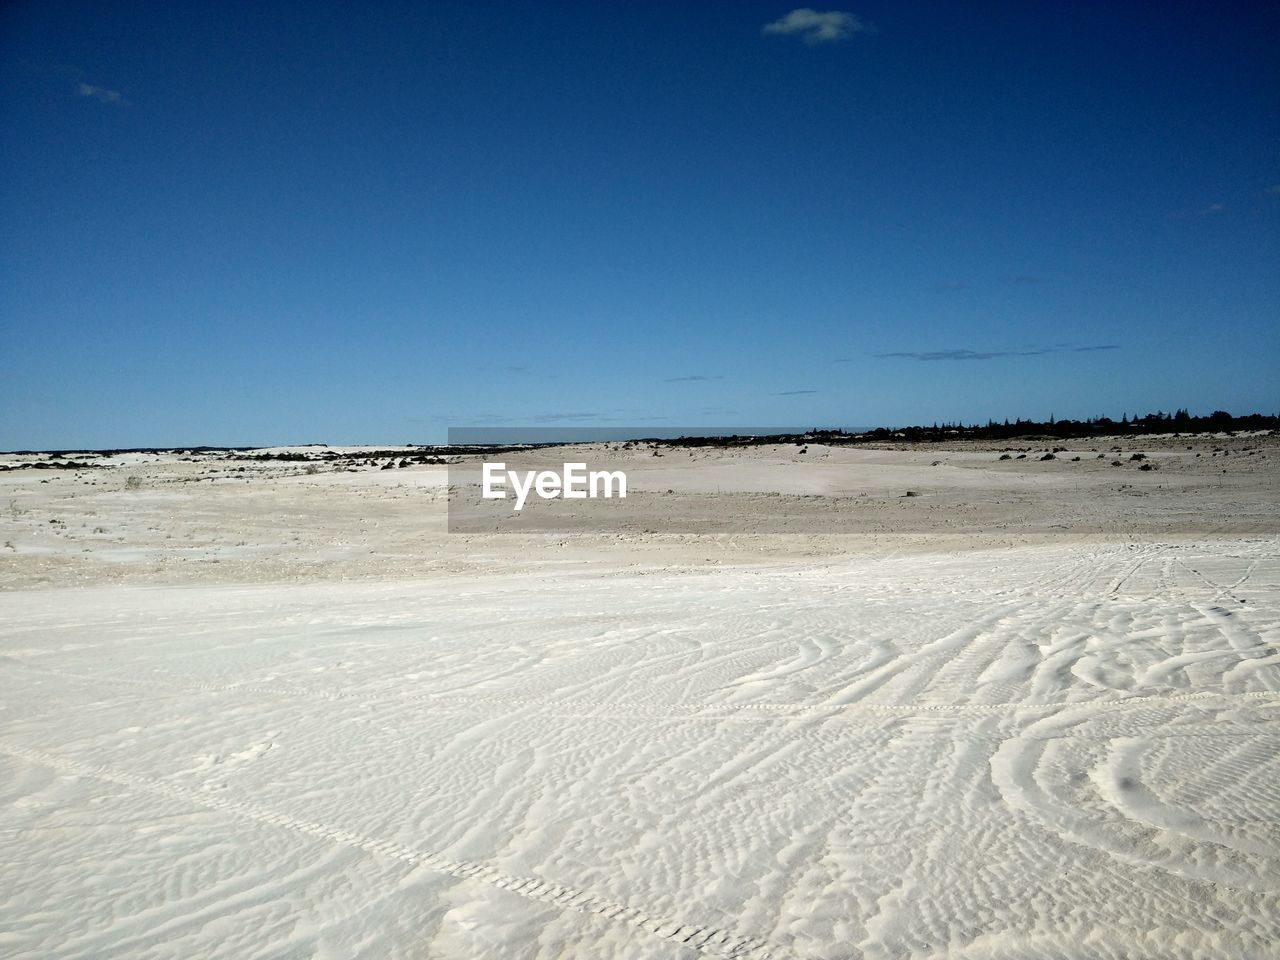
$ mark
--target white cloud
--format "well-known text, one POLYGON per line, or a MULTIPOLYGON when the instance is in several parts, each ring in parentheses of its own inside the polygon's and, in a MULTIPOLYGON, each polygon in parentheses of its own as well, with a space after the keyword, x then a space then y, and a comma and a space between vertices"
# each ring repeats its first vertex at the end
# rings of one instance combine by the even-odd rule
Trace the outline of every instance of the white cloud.
POLYGON ((874 33, 875 29, 851 13, 842 11, 819 12, 809 8, 798 8, 764 27, 763 34, 798 35, 808 44, 839 41, 847 39, 856 33, 874 33))
POLYGON ((120 92, 81 82, 77 86, 77 96, 93 98, 105 104, 120 106, 129 106, 128 102, 120 92))

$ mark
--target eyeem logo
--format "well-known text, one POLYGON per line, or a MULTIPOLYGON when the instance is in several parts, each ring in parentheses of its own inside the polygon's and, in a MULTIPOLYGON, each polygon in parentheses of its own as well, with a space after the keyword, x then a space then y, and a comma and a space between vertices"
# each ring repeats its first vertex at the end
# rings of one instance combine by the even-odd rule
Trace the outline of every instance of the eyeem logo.
POLYGON ((588 471, 585 463, 564 463, 560 474, 552 470, 534 471, 507 470, 505 462, 485 462, 482 467, 482 498, 487 499, 504 499, 508 497, 507 485, 513 490, 515 495, 514 511, 522 510, 530 491, 536 492, 541 499, 574 499, 626 497, 626 474, 622 471, 588 471))

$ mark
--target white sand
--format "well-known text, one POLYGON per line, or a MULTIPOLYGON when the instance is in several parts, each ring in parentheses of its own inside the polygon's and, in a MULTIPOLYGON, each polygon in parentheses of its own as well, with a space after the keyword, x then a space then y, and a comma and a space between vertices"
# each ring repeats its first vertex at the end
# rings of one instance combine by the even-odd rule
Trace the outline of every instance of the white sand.
POLYGON ((635 457, 637 487, 695 496, 731 481, 744 493, 716 501, 747 520, 776 492, 869 497, 861 512, 815 515, 813 530, 779 537, 458 536, 443 533, 441 468, 304 474, 300 465, 151 459, 73 475, 21 470, 0 475, 0 953, 17 957, 353 957, 1236 958, 1280 956, 1280 531, 1276 514, 1280 451, 1269 437, 1223 459, 1208 442, 1125 443, 1162 460, 1157 472, 1085 462, 998 461, 991 450, 749 452, 635 457))

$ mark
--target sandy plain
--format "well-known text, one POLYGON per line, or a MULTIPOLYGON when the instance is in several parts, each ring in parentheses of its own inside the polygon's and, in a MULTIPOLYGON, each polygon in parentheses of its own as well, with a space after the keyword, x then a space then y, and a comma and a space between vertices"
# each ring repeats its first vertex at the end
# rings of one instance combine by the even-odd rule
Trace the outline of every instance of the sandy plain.
POLYGON ((178 453, 66 459, 94 467, 33 469, 48 457, 0 454, 0 534, 0 951, 15 957, 309 957, 1242 958, 1280 955, 1280 437, 1173 437, 886 448, 578 449, 626 465, 632 491, 610 531, 447 533, 445 467, 428 464, 381 469, 390 458, 313 463, 178 453), (698 517, 703 534, 655 533, 657 517, 698 517))

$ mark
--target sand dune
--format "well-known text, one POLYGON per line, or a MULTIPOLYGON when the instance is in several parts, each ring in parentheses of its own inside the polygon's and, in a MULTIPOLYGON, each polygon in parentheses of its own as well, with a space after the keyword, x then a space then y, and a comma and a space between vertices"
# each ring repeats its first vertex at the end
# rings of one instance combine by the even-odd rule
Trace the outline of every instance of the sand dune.
MULTIPOLYGON (((1151 485, 1135 517, 1060 466, 1050 481, 979 451, 959 451, 931 506, 978 494, 998 507, 1005 482, 1039 492, 1011 514, 1031 521, 958 532, 927 503, 884 507, 861 527, 782 538, 455 538, 442 532, 433 468, 307 476, 274 465, 212 485, 175 482, 196 467, 162 459, 138 491, 108 473, 36 487, 10 472, 6 589, 0 596, 0 947, 18 957, 256 957, 1231 958, 1277 956, 1280 928, 1280 536, 1255 519, 1275 506, 1273 457, 1201 494, 1198 520, 1183 516, 1215 475, 1187 460, 1123 482, 1151 485), (1076 503, 1099 529, 1053 535, 1051 517, 1076 503), (886 525, 890 510, 911 510, 899 532, 886 525), (994 469, 1025 479, 973 484, 994 469)), ((848 488, 899 484, 902 471, 938 475, 933 452, 867 454, 837 481, 848 488)), ((764 451, 750 465, 751 487, 724 509, 748 510, 786 460, 764 451)), ((708 479, 696 461, 656 482, 680 481, 692 497, 708 479)), ((830 463, 782 482, 824 484, 830 463)))

